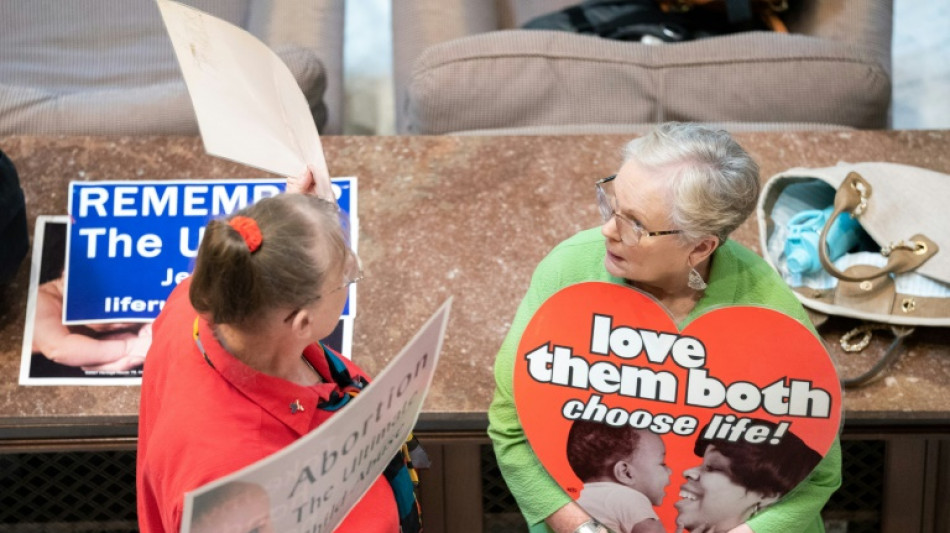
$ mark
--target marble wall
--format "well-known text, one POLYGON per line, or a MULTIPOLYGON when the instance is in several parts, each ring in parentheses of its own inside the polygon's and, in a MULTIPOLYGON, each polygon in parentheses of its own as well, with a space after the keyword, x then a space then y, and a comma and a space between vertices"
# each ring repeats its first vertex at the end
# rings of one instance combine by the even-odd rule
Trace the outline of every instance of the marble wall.
POLYGON ((892 53, 893 77, 892 124, 895 129, 950 129, 950 45, 950 3, 945 0, 895 0, 895 20, 892 53))

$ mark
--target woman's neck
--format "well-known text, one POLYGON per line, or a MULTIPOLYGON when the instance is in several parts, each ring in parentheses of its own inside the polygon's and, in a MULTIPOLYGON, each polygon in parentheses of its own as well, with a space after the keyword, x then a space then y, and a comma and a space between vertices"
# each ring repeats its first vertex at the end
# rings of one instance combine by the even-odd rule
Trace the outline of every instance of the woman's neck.
POLYGON ((702 296, 702 292, 693 290, 673 292, 654 287, 636 283, 632 283, 631 285, 649 294, 659 301, 669 312, 672 316, 674 322, 678 324, 688 316, 702 296))
POLYGON ((310 386, 323 380, 303 358, 302 353, 306 346, 287 336, 285 332, 277 332, 270 328, 256 324, 251 328, 243 328, 228 324, 211 326, 216 338, 224 349, 251 368, 268 375, 284 379, 303 386, 310 386))
MULTIPOLYGON (((690 314, 704 294, 705 290, 696 290, 686 285, 686 275, 682 276, 675 276, 675 279, 664 285, 657 284, 653 285, 634 281, 627 281, 630 285, 649 294, 659 301, 672 315, 675 323, 679 324, 690 314)), ((709 279, 710 261, 708 260, 695 267, 705 281, 709 279)))

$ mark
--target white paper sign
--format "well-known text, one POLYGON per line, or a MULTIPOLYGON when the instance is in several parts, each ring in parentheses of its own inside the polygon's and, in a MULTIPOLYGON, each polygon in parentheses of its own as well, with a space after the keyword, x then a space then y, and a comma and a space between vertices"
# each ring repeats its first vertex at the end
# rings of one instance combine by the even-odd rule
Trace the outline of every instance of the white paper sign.
POLYGON ((333 531, 379 476, 406 439, 414 426, 437 365, 451 305, 450 298, 426 323, 400 353, 364 391, 338 413, 312 432, 276 453, 239 471, 186 494, 181 533, 193 533, 203 516, 225 516, 236 523, 227 525, 216 520, 215 531, 245 531, 248 524, 263 531, 326 533, 333 531), (253 523, 237 523, 244 510, 253 523), (243 511, 222 513, 219 506, 243 511))
POLYGON ((318 176, 329 176, 320 139, 307 101, 290 71, 277 55, 251 34, 240 28, 188 6, 168 0, 157 0, 191 98, 206 151, 212 155, 228 159, 280 175, 294 177, 301 176, 310 165, 318 176))

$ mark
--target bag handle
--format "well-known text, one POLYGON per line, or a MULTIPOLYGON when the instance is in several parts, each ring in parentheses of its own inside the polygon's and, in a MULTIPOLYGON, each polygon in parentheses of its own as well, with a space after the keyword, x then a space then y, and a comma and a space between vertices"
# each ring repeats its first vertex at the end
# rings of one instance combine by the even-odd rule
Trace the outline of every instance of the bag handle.
POLYGON ((903 273, 916 269, 937 253, 938 247, 935 242, 921 234, 915 234, 910 239, 888 244, 882 248, 881 253, 888 258, 887 264, 879 269, 871 269, 866 275, 858 276, 839 271, 827 256, 827 236, 832 225, 839 215, 847 212, 857 218, 866 210, 872 191, 871 185, 859 174, 852 171, 847 176, 836 192, 833 212, 826 222, 821 232, 818 244, 819 257, 822 265, 828 273, 841 280, 853 282, 869 281, 885 275, 903 273))

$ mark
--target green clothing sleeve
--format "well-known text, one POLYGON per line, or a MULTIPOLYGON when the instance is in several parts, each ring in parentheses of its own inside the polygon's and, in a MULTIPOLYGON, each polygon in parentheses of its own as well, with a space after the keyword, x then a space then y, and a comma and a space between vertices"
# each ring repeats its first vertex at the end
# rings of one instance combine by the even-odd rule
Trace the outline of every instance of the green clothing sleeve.
POLYGON ((494 396, 489 411, 489 422, 488 433, 493 442, 495 455, 502 474, 523 515, 533 531, 548 531, 542 520, 573 499, 564 492, 539 461, 527 441, 514 404, 513 377, 515 355, 523 332, 534 313, 548 296, 540 287, 544 281, 536 276, 518 309, 510 329, 497 355, 494 368, 496 385, 494 396))

